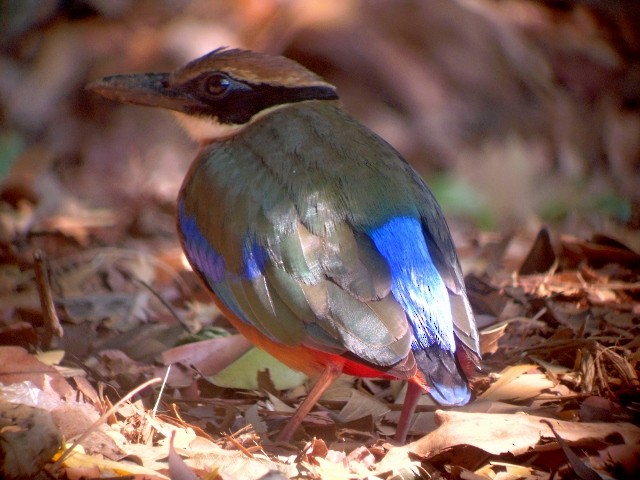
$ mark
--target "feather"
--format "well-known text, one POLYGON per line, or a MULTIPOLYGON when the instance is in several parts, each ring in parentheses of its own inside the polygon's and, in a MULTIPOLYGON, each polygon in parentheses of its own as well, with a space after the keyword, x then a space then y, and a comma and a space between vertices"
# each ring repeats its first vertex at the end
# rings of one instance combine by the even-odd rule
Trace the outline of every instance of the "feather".
POLYGON ((392 276, 392 291, 394 296, 402 306, 410 320, 415 336, 414 349, 425 348, 435 345, 451 352, 455 351, 455 343, 451 310, 447 290, 433 262, 422 233, 420 222, 415 218, 395 217, 380 227, 371 231, 370 235, 375 245, 390 265, 392 276))
POLYGON ((250 319, 252 324, 272 339, 289 346, 301 344, 305 333, 304 324, 278 296, 265 277, 261 275, 250 281, 229 281, 235 283, 243 289, 248 303, 251 309, 250 319))
POLYGON ((353 296, 362 301, 378 300, 387 296, 391 288, 391 275, 388 265, 367 236, 355 231, 345 223, 338 224, 330 236, 326 237, 324 244, 323 265, 327 276, 353 296))
POLYGON ((458 258, 443 213, 423 180, 386 142, 338 108, 336 88, 292 60, 241 50, 218 49, 171 73, 118 75, 94 82, 90 88, 112 99, 173 110, 202 147, 179 191, 178 228, 186 256, 233 325, 251 341, 293 367, 321 377, 280 436, 288 440, 325 389, 341 372, 363 376, 407 379, 411 381, 396 437, 403 440, 421 389, 430 388, 434 400, 445 405, 463 405, 472 396, 465 375, 473 375, 479 363, 479 341, 458 258))
MULTIPOLYGON (((409 354, 411 338, 409 330, 395 329, 392 332, 370 304, 359 301, 336 285, 327 281, 326 285, 329 310, 326 318, 318 317, 317 322, 320 326, 334 329, 338 334, 341 341, 348 350, 360 358, 372 364, 382 366, 391 366, 399 362, 409 354)), ((400 322, 406 325, 406 319, 401 309, 397 309, 395 313, 400 314, 400 318, 392 317, 386 319, 388 323, 400 322)), ((388 309, 388 314, 393 309, 388 309)))
POLYGON ((464 405, 469 402, 471 396, 471 392, 465 378, 461 374, 457 363, 453 353, 442 349, 435 345, 413 352, 419 369, 425 374, 425 379, 430 387, 429 392, 436 402, 442 405, 455 406, 464 405))
POLYGON ((181 225, 186 250, 191 252, 190 259, 219 297, 244 321, 250 323, 270 338, 287 345, 302 345, 403 375, 418 367, 427 381, 453 390, 449 401, 443 392, 439 398, 444 402, 456 402, 467 395, 458 388, 465 380, 455 364, 456 338, 471 353, 478 351, 477 337, 457 257, 442 213, 421 179, 391 147, 332 105, 301 103, 271 113, 266 121, 255 121, 240 134, 202 150, 198 166, 194 166, 181 191, 183 209, 181 225), (268 144, 277 145, 267 157, 259 153, 268 144), (334 125, 343 121, 348 128, 335 130, 334 125), (220 280, 220 259, 224 268, 224 279, 220 280))

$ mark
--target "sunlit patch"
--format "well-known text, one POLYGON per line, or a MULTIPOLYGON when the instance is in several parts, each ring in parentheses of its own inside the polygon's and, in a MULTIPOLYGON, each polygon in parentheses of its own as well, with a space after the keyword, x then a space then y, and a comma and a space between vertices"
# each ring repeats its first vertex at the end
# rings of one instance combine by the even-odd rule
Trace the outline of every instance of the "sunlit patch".
POLYGON ((192 271, 192 267, 185 253, 183 251, 180 256, 181 263, 184 269, 188 271, 192 271))

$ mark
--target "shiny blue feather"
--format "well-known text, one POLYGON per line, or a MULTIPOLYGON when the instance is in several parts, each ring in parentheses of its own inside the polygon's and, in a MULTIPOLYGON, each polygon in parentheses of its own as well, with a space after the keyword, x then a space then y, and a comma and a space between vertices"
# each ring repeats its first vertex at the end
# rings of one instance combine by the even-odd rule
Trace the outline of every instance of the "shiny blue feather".
POLYGON ((389 264, 392 276, 392 293, 405 311, 414 332, 413 351, 437 345, 451 353, 456 350, 449 296, 441 276, 433 262, 423 235, 420 221, 410 217, 394 217, 379 227, 368 232, 376 247, 389 264))

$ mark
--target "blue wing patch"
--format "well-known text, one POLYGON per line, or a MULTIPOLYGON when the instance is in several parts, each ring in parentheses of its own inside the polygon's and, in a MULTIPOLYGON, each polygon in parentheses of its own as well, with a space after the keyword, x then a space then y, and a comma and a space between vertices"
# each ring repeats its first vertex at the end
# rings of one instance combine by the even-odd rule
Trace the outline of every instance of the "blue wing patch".
POLYGON ((243 279, 252 280, 261 275, 266 264, 267 254, 263 247, 256 242, 251 235, 247 234, 243 244, 243 266, 241 274, 235 274, 226 270, 224 258, 215 250, 201 232, 194 217, 187 215, 184 202, 180 201, 178 211, 178 218, 179 228, 182 233, 184 244, 184 248, 192 265, 199 270, 211 289, 236 316, 246 323, 251 323, 239 306, 234 294, 228 282, 238 281, 243 279))
POLYGON ((224 279, 225 275, 225 263, 223 257, 216 252, 211 246, 198 227, 195 218, 186 214, 184 203, 181 201, 179 205, 178 217, 179 227, 184 239, 185 249, 188 255, 189 259, 202 273, 211 287, 216 283, 224 279))
POLYGON ((455 344, 451 308, 447 289, 436 267, 433 262, 423 235, 421 223, 418 219, 410 217, 395 217, 380 227, 370 230, 368 233, 380 253, 388 262, 392 277, 392 293, 405 311, 413 328, 415 339, 411 348, 417 350, 437 345, 450 352, 455 352, 455 344))

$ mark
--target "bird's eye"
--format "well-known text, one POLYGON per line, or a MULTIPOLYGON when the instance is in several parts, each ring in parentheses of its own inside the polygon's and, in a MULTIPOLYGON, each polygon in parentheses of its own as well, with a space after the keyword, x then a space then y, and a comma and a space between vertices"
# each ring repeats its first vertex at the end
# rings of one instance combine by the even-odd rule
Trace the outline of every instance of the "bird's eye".
POLYGON ((207 92, 215 97, 219 97, 225 94, 230 88, 232 84, 230 79, 224 75, 220 74, 216 74, 211 76, 207 79, 206 86, 207 92))

